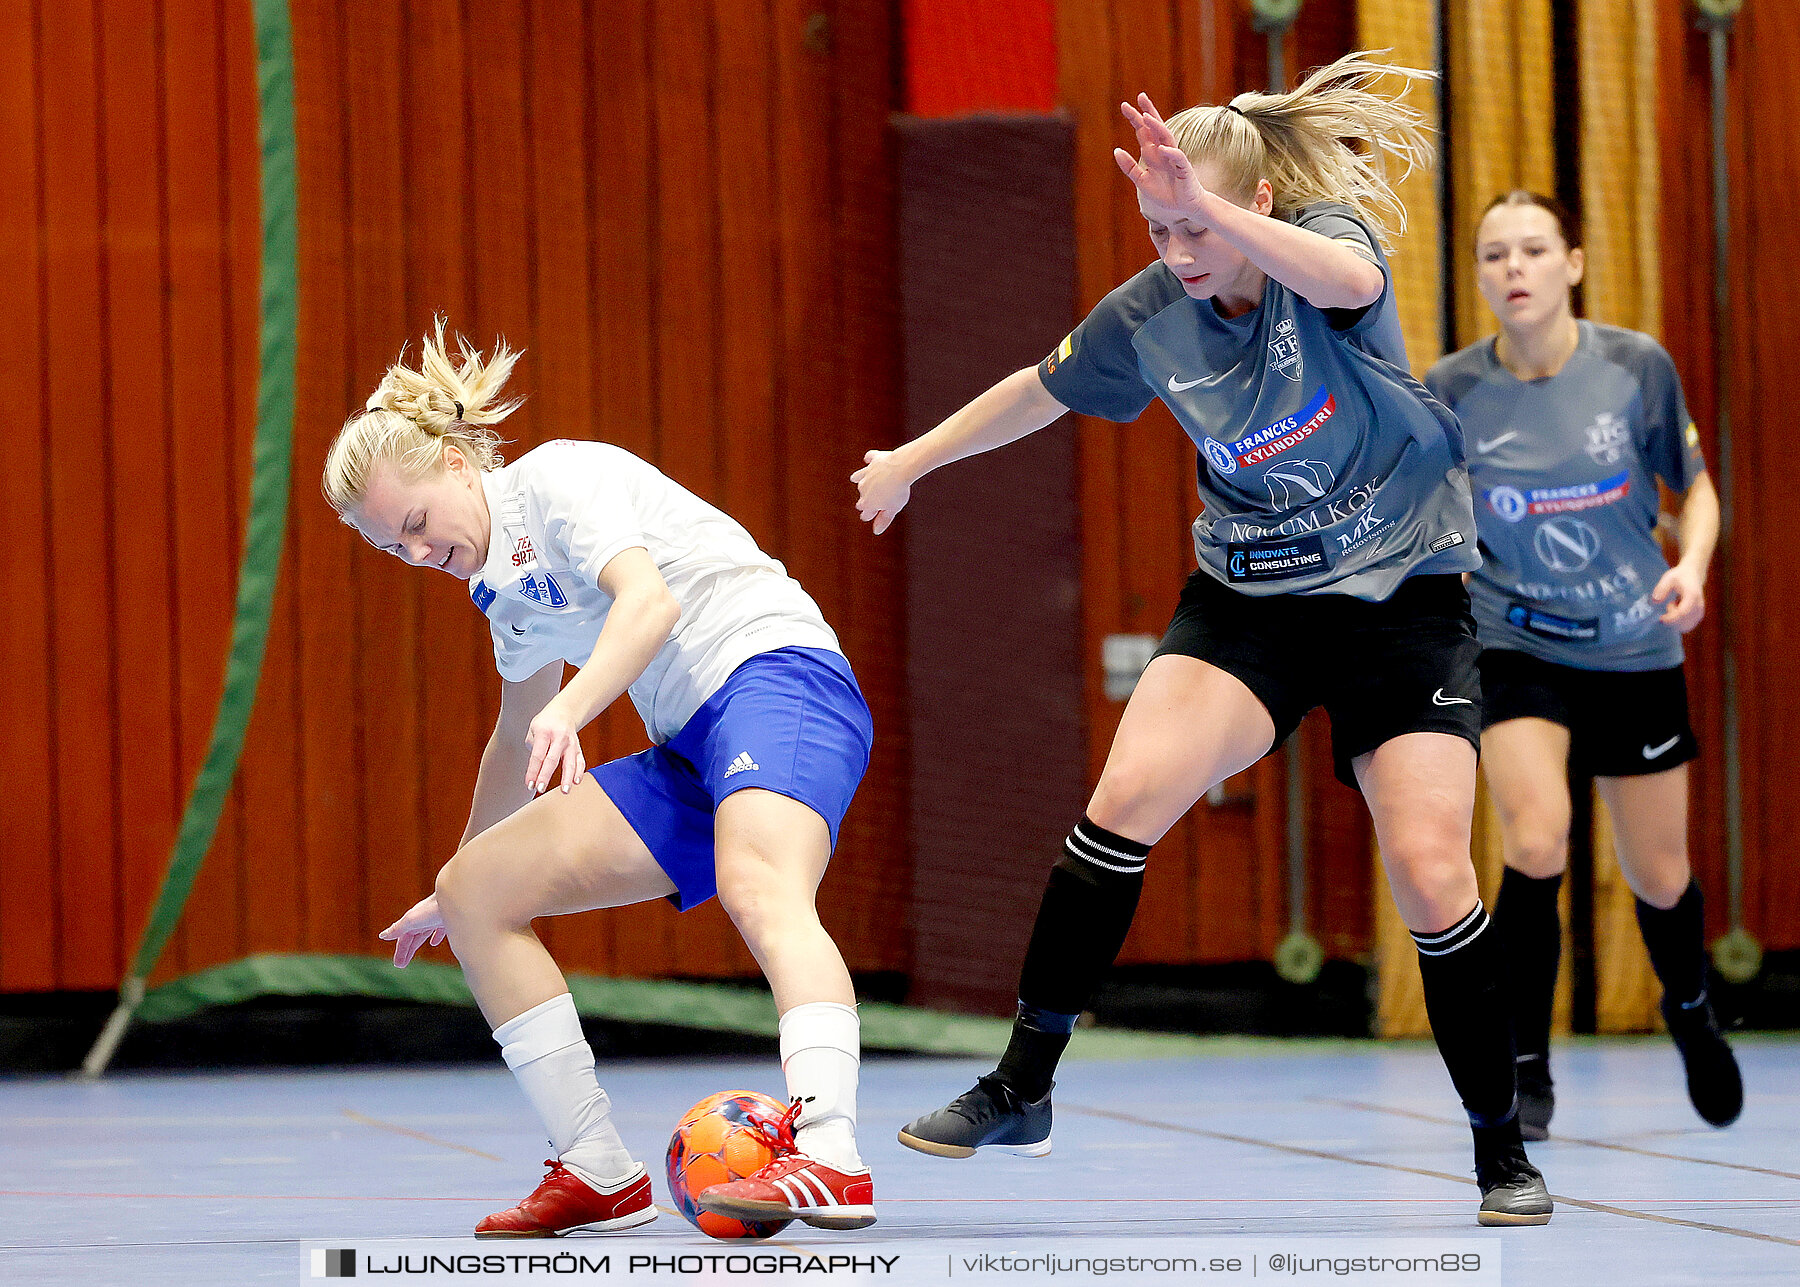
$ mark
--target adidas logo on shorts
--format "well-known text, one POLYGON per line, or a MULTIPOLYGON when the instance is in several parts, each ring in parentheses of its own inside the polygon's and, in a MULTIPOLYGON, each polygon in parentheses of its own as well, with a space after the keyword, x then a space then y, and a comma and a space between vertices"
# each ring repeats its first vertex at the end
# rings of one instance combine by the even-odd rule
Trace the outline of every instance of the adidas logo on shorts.
POLYGON ((738 755, 727 769, 723 777, 727 779, 737 773, 747 771, 759 770, 760 766, 755 763, 748 752, 743 752, 738 755))

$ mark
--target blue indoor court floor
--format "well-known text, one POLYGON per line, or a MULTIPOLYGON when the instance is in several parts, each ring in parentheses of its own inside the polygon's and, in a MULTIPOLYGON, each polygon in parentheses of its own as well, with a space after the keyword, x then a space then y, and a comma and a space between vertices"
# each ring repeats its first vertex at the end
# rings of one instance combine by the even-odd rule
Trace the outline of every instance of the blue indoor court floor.
MULTIPOLYGON (((1532 1147, 1559 1205, 1545 1228, 1478 1230, 1467 1135, 1436 1054, 1427 1044, 1222 1042, 1216 1054, 1129 1062, 1070 1059, 1057 1089, 1054 1152, 1047 1158, 936 1159, 905 1150, 893 1138, 899 1124, 963 1091, 990 1063, 964 1059, 873 1057, 863 1065, 860 1139, 875 1175, 880 1224, 856 1234, 790 1228, 775 1244, 830 1253, 864 1240, 940 1252, 950 1246, 1077 1253, 1092 1240, 1325 1238, 1349 1251, 1370 1238, 1473 1241, 1500 1246, 1505 1284, 1800 1283, 1800 1040, 1751 1036, 1738 1038, 1749 1104, 1739 1124, 1722 1132, 1702 1125, 1686 1103, 1672 1046, 1655 1038, 1575 1042, 1557 1050, 1559 1139, 1532 1147)), ((499 1060, 490 1068, 114 1075, 93 1086, 57 1078, 0 1079, 0 1284, 223 1284, 301 1281, 305 1247, 381 1239, 436 1240, 449 1250, 547 1245, 474 1243, 465 1234, 480 1216, 512 1204, 538 1181, 546 1146, 499 1060)), ((578 1239, 587 1249, 719 1250, 669 1207, 660 1164, 669 1127, 690 1104, 721 1088, 782 1092, 774 1058, 613 1063, 601 1068, 625 1140, 652 1168, 663 1216, 639 1231, 578 1239)))

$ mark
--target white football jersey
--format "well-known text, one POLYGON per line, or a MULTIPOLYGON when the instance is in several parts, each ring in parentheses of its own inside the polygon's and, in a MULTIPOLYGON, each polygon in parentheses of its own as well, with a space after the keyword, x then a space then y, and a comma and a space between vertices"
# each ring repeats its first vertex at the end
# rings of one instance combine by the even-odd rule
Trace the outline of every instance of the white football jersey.
POLYGON ((667 742, 744 661, 760 653, 795 645, 841 652, 838 640, 811 597, 737 522, 623 448, 601 442, 560 440, 535 448, 517 461, 482 476, 491 520, 490 548, 481 572, 470 581, 470 595, 489 620, 498 672, 507 680, 521 681, 558 659, 580 666, 589 659, 613 601, 596 583, 608 561, 633 546, 646 549, 679 605, 680 616, 663 646, 628 691, 654 742, 667 742))

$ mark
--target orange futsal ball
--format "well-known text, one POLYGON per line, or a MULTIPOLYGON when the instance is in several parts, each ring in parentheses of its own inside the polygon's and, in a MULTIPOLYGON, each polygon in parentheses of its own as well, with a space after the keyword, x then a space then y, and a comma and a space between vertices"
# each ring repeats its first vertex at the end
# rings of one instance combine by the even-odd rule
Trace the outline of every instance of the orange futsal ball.
POLYGON ((708 1188, 750 1176, 773 1160, 776 1154, 750 1125, 755 1122, 774 1135, 788 1107, 767 1095, 746 1091, 726 1091, 706 1098, 689 1110, 675 1127, 667 1151, 667 1176, 671 1195, 681 1214, 703 1232, 718 1239, 760 1239, 774 1236, 792 1222, 788 1220, 747 1222, 700 1210, 696 1200, 708 1188))

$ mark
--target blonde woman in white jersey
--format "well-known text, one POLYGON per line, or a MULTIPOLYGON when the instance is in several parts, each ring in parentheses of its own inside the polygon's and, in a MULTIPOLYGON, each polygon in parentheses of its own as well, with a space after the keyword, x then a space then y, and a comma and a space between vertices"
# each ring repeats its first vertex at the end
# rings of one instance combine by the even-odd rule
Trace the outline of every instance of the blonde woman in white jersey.
POLYGON ((502 692, 499 718, 484 752, 466 831, 429 895, 383 932, 402 967, 422 945, 447 939, 507 1061, 546 1129, 556 1155, 542 1184, 516 1207, 481 1220, 476 1236, 529 1237, 632 1227, 656 1218, 647 1171, 620 1141, 564 978, 531 927, 532 919, 666 898, 685 911, 716 893, 770 982, 780 1017, 781 1052, 792 1109, 771 1135, 779 1156, 756 1177, 705 1192, 701 1206, 743 1219, 797 1218, 821 1228, 858 1228, 875 1221, 871 1179, 854 1139, 860 1040, 851 979, 813 904, 843 816, 868 761, 873 726, 851 670, 811 597, 731 519, 623 449, 599 442, 553 441, 503 465, 496 426, 519 405, 500 396, 517 355, 501 343, 487 360, 459 339, 460 359, 447 353, 442 320, 413 368, 398 362, 332 444, 323 485, 330 504, 377 549, 465 580, 492 633, 502 692), (589 770, 578 731, 628 692, 656 747, 589 770), (564 663, 580 667, 565 686, 564 663))

